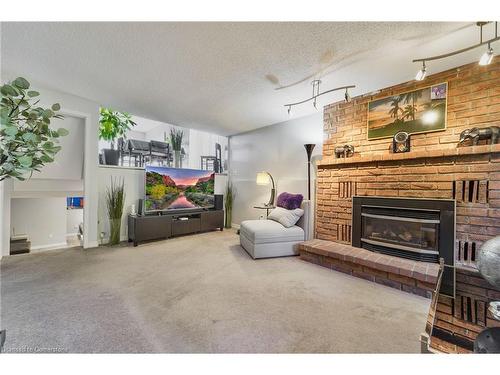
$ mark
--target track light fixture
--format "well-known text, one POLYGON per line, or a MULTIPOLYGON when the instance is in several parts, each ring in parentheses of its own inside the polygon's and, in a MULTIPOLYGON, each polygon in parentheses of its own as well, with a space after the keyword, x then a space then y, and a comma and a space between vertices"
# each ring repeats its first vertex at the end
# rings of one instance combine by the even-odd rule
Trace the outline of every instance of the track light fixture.
POLYGON ((351 97, 350 96, 347 88, 346 87, 344 98, 345 98, 345 102, 349 102, 351 101, 351 97))
POLYGON ((313 80, 311 83, 313 87, 312 97, 298 102, 286 104, 284 105, 287 109, 288 114, 291 115, 291 107, 302 104, 312 100, 313 101, 313 105, 317 110, 317 98, 322 95, 336 91, 345 89, 345 101, 348 102, 352 99, 349 94, 348 89, 355 88, 355 85, 351 85, 339 87, 329 90, 320 93, 320 88, 321 80, 313 80))
POLYGON ((415 78, 418 82, 424 79, 426 75, 426 67, 425 63, 430 61, 442 59, 446 58, 472 50, 482 46, 487 45, 488 47, 487 51, 482 55, 479 61, 479 65, 487 65, 491 63, 494 56, 493 48, 491 47, 491 43, 498 41, 500 38, 498 35, 498 22, 495 22, 495 33, 494 37, 483 41, 483 26, 491 22, 477 22, 476 24, 480 29, 480 36, 479 43, 459 50, 444 54, 435 56, 417 59, 412 60, 412 62, 423 62, 423 67, 417 74, 415 78))
POLYGON ((489 65, 492 61, 494 53, 492 48, 491 48, 490 44, 488 44, 488 48, 486 52, 482 55, 479 61, 479 65, 486 66, 484 65, 489 65))
POLYGON ((426 68, 425 61, 424 59, 422 69, 419 70, 416 75, 415 80, 420 81, 421 81, 425 78, 427 71, 426 73, 426 68))
POLYGON ((288 111, 287 109, 288 116, 291 116, 292 115, 291 106, 288 106, 288 111))

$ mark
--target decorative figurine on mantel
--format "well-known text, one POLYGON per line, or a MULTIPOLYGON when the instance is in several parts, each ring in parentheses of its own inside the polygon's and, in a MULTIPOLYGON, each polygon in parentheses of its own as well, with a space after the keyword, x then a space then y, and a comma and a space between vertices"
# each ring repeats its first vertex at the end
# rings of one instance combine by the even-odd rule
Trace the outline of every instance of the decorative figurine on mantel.
POLYGON ((346 145, 342 146, 336 146, 334 150, 334 151, 336 158, 341 158, 341 157, 345 158, 353 156, 354 152, 354 146, 350 145, 346 145))
POLYGON ((461 132, 460 136, 459 145, 464 143, 469 140, 471 140, 474 146, 478 144, 479 140, 491 140, 490 144, 496 144, 500 137, 500 127, 496 126, 491 126, 489 127, 481 128, 477 128, 467 129, 461 132))

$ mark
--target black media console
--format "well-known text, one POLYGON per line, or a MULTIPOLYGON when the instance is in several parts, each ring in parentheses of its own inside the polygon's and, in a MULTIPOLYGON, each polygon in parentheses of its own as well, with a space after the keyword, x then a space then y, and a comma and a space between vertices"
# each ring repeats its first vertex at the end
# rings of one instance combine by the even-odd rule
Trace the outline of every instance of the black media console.
POLYGON ((180 235, 190 234, 218 229, 222 231, 224 224, 224 210, 209 210, 186 213, 168 213, 164 212, 142 216, 138 216, 128 215, 128 236, 129 242, 133 242, 135 247, 140 242, 149 240, 164 239, 180 235))

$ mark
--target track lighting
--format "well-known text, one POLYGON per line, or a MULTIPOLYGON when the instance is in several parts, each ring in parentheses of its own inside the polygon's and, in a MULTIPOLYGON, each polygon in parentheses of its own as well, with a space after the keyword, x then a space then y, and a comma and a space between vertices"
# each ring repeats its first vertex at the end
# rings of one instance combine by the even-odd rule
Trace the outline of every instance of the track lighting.
POLYGON ((345 89, 345 101, 348 102, 352 99, 349 94, 348 89, 357 87, 354 85, 344 86, 325 91, 320 93, 320 88, 321 80, 315 80, 311 82, 313 88, 312 95, 310 98, 297 102, 283 105, 287 108, 288 115, 291 116, 291 107, 302 104, 312 100, 313 101, 313 105, 317 110, 317 98, 322 95, 336 91, 345 89))
POLYGON ((291 106, 288 106, 288 108, 287 112, 289 117, 293 116, 292 115, 292 113, 291 106))
POLYGON ((424 80, 425 77, 427 72, 426 73, 426 68, 425 61, 423 61, 423 64, 422 69, 420 69, 417 73, 415 77, 415 80, 420 81, 424 80))
POLYGON ((493 47, 492 49, 489 43, 488 45, 488 49, 481 57, 479 61, 479 65, 483 66, 488 65, 492 62, 493 56, 493 47))
POLYGON ((479 39, 479 43, 468 47, 462 48, 458 50, 444 54, 412 60, 412 62, 423 62, 423 67, 417 74, 415 78, 418 82, 424 79, 426 75, 426 68, 425 63, 431 61, 438 60, 446 58, 470 51, 470 50, 478 48, 482 46, 487 45, 488 47, 487 51, 482 55, 479 61, 479 65, 483 66, 491 63, 494 56, 493 48, 491 47, 491 43, 495 42, 500 40, 500 36, 498 34, 498 22, 494 22, 494 37, 490 37, 488 40, 483 40, 483 27, 491 22, 482 22, 484 21, 476 23, 480 30, 479 39))

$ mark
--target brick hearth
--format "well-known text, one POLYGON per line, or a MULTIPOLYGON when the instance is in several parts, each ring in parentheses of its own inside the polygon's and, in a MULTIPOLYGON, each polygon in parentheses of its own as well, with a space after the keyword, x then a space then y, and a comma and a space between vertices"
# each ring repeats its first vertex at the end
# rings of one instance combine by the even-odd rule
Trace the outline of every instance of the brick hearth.
MULTIPOLYGON (((465 145, 458 147, 459 134, 466 128, 500 125, 500 62, 498 58, 494 63, 484 67, 474 63, 430 76, 421 82, 412 81, 382 90, 375 95, 366 95, 354 98, 350 103, 339 102, 324 107, 324 127, 325 137, 322 160, 318 164, 316 198, 315 238, 333 243, 351 244, 351 229, 352 199, 353 195, 396 197, 456 199, 456 226, 455 265, 457 278, 455 299, 439 295, 437 306, 438 312, 432 312, 434 325, 441 330, 439 337, 433 334, 429 345, 436 350, 450 352, 462 352, 470 350, 472 341, 484 327, 496 325, 486 311, 488 302, 499 298, 500 291, 488 286, 476 270, 476 257, 481 245, 487 240, 500 234, 500 145, 489 146, 484 141, 478 146, 465 145), (437 84, 448 82, 447 115, 447 128, 443 131, 411 135, 411 152, 397 155, 390 153, 391 138, 367 141, 367 109, 369 101, 437 84), (334 159, 334 147, 346 144, 354 145, 355 155, 347 159, 334 159)), ((314 252, 317 257, 312 260, 320 263, 326 261, 314 252)))
POLYGON ((300 258, 316 264, 397 289, 430 298, 435 289, 440 268, 440 264, 415 261, 372 252, 368 250, 329 241, 315 239, 301 244, 299 248, 300 258))

